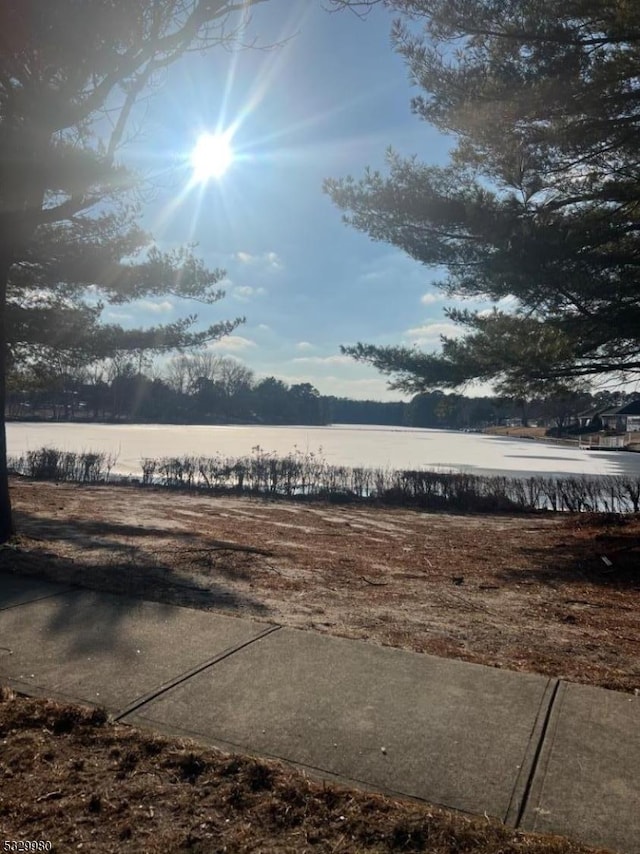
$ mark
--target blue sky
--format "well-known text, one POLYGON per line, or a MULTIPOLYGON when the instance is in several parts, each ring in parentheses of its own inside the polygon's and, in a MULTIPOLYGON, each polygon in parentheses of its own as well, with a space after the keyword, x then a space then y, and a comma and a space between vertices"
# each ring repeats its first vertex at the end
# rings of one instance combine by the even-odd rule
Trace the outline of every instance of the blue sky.
MULTIPOLYGON (((376 243, 347 226, 320 186, 325 177, 359 176, 366 166, 383 167, 386 146, 430 162, 444 162, 451 143, 410 113, 411 88, 403 61, 390 49, 390 14, 377 6, 364 21, 349 12, 328 13, 320 0, 272 0, 255 8, 248 35, 266 44, 287 40, 275 50, 216 51, 190 57, 169 70, 165 83, 146 103, 123 156, 148 176, 155 189, 144 210, 144 223, 162 248, 197 241, 199 254, 208 265, 227 269, 226 298, 212 307, 196 307, 203 324, 244 314, 248 321, 231 337, 212 345, 217 353, 237 357, 261 376, 275 375, 291 383, 310 381, 324 394, 385 400, 401 399, 375 370, 341 355, 338 346, 358 341, 381 344, 416 343, 428 350, 438 347, 439 334, 453 331, 442 310, 446 303, 429 283, 438 276, 388 245, 376 243), (199 133, 232 127, 236 160, 222 178, 191 188, 190 155, 199 133)), ((106 310, 105 319, 128 323, 169 321, 194 310, 194 306, 169 297, 106 310)))

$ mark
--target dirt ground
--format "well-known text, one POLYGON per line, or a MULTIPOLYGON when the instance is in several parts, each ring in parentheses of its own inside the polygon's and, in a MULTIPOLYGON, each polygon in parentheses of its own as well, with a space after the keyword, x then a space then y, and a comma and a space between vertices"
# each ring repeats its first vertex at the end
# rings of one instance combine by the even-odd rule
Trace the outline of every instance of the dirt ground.
POLYGON ((261 619, 286 625, 510 669, 531 671, 625 691, 640 690, 640 519, 581 515, 449 515, 365 506, 294 503, 234 497, 215 497, 140 487, 59 485, 15 480, 12 491, 18 533, 14 547, 0 550, 0 567, 172 603, 261 619))

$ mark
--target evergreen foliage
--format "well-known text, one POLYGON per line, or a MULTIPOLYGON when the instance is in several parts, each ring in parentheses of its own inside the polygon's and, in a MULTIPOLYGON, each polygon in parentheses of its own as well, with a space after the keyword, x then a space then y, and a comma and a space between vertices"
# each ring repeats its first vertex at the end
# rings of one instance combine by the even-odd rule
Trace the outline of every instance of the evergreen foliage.
MULTIPOLYGON (((123 351, 159 350, 197 345, 230 332, 242 319, 197 329, 195 314, 168 325, 130 330, 99 323, 103 302, 122 303, 152 295, 171 294, 212 304, 224 294, 217 288, 223 271, 207 269, 188 248, 162 253, 136 223, 135 178, 116 160, 138 97, 160 83, 164 71, 190 51, 234 44, 238 13, 263 0, 56 0, 4 0, 0 5, 0 418, 4 416, 7 362, 28 360, 45 364, 62 354, 76 362, 87 362, 123 351)), ((0 429, 0 542, 5 541, 12 531, 6 464, 6 443, 3 425, 0 429)))
MULTIPOLYGON (((640 5, 620 0, 385 0, 385 5, 401 14, 391 34, 396 49, 406 60, 412 81, 423 91, 411 101, 414 114, 456 140, 447 165, 440 168, 389 152, 387 174, 367 170, 362 179, 327 180, 326 190, 351 224, 377 240, 391 243, 425 265, 448 270, 440 284, 451 298, 499 301, 514 297, 512 312, 500 306, 488 314, 451 308, 447 315, 466 330, 462 338, 444 338, 441 353, 422 353, 403 347, 348 346, 344 351, 394 377, 394 386, 412 391, 459 386, 471 380, 494 380, 507 394, 523 388, 548 391, 550 382, 567 389, 578 380, 607 375, 637 376, 640 371, 640 290, 637 283, 640 260, 640 5)), ((375 3, 336 0, 336 4, 364 11, 375 3)))

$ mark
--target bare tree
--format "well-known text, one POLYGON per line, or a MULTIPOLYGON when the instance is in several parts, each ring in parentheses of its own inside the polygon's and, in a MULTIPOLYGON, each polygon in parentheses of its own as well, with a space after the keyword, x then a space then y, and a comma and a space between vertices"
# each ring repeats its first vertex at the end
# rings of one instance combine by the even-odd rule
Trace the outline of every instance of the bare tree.
POLYGON ((254 381, 254 372, 234 358, 222 356, 206 351, 189 354, 181 354, 171 359, 164 371, 164 376, 168 385, 177 392, 184 394, 192 394, 198 386, 198 381, 205 380, 217 384, 227 397, 231 397, 251 387, 254 381))

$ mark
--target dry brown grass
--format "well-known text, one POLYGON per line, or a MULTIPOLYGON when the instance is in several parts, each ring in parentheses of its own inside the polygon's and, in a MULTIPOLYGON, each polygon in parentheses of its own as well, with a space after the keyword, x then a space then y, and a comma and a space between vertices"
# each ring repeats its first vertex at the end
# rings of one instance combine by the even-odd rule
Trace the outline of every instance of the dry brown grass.
MULTIPOLYGON (((21 538, 0 553, 0 568, 202 608, 500 666, 566 676, 585 682, 631 689, 640 685, 640 580, 637 571, 639 520, 597 516, 459 516, 366 508, 273 504, 260 500, 201 497, 127 488, 18 483, 12 488, 21 538)), ((523 834, 487 820, 316 782, 285 766, 222 753, 108 722, 103 712, 16 696, 5 690, 0 702, 0 839, 52 840, 56 851, 139 852, 429 852, 433 854, 579 854, 589 849, 566 840, 523 834)))
POLYGON ((287 503, 245 498, 222 498, 129 487, 98 487, 19 482, 12 489, 20 535, 16 549, 0 551, 0 568, 232 615, 247 616, 284 625, 484 664, 563 677, 577 682, 630 691, 640 688, 640 518, 555 514, 473 516, 366 507, 287 503))
POLYGON ((5 690, 0 692, 0 781, 0 825, 2 840, 50 840, 56 852, 174 852, 272 852, 276 854, 314 852, 429 852, 433 854, 581 854, 592 849, 563 839, 523 834, 489 820, 472 818, 419 804, 318 783, 284 766, 226 754, 109 722, 101 711, 22 697, 5 690))
POLYGON ((486 428, 482 432, 493 435, 508 436, 515 438, 526 438, 541 439, 545 437, 547 428, 543 427, 515 427, 495 426, 486 428))

